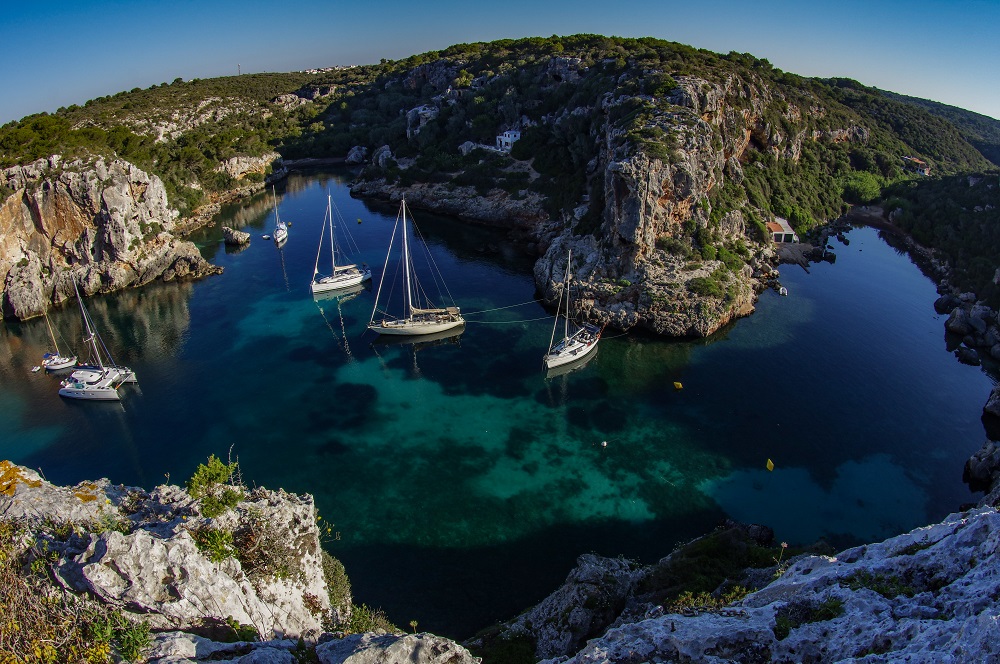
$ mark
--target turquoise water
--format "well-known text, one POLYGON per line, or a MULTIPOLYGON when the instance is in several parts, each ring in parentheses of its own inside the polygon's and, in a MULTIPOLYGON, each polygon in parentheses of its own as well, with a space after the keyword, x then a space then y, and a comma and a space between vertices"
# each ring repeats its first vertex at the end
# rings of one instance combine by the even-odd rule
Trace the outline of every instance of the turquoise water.
MULTIPOLYGON (((313 301, 308 290, 328 189, 362 252, 351 258, 371 264, 380 275, 397 207, 351 199, 340 174, 293 176, 278 193, 281 219, 291 222, 290 239, 281 251, 259 237, 274 227, 269 194, 222 211, 221 222, 251 231, 253 242, 245 251, 226 251, 216 225, 193 238, 225 274, 192 284, 162 284, 87 302, 92 316, 118 360, 135 368, 140 383, 118 404, 80 403, 59 399, 54 377, 29 372, 47 346, 43 321, 6 325, 0 334, 0 457, 42 470, 51 482, 70 483, 101 476, 126 484, 182 483, 208 454, 239 457, 245 483, 314 494, 324 519, 336 524, 327 548, 346 563, 357 601, 384 608, 392 620, 459 638, 519 611, 557 587, 580 553, 623 554, 651 562, 727 516, 774 526, 778 538, 805 544, 824 538, 837 546, 889 536, 940 518, 973 498, 961 481, 962 465, 985 439, 979 416, 992 383, 980 369, 959 365, 946 349, 942 318, 933 312, 934 285, 871 229, 852 230, 835 263, 781 268, 790 296, 763 293, 756 312, 705 341, 672 343, 637 335, 606 337, 592 361, 576 372, 546 380, 540 362, 551 332, 551 318, 534 300, 530 257, 498 231, 414 211, 437 265, 470 322, 462 335, 425 344, 382 344, 366 331, 377 284, 348 299, 313 301), (474 312, 520 303, 529 304, 480 314, 474 312)), ((78 312, 71 305, 50 318, 71 346, 81 337, 78 312)))

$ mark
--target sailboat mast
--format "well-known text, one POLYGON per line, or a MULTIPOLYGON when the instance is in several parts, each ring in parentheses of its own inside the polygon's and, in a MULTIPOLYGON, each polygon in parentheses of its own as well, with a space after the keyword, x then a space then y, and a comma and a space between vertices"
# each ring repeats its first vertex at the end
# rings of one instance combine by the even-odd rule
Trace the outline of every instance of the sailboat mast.
POLYGON ((47 316, 47 312, 43 312, 43 313, 51 340, 56 353, 56 355, 61 355, 55 338, 54 333, 51 327, 50 322, 47 316))
POLYGON ((409 318, 411 314, 412 304, 412 299, 410 277, 410 262, 407 233, 405 199, 402 203, 403 217, 403 222, 402 226, 403 234, 403 257, 404 277, 405 299, 404 318, 409 318))
POLYGON ((568 325, 570 313, 570 290, 572 252, 570 250, 568 254, 566 278, 565 284, 566 292, 566 304, 565 325, 564 334, 565 338, 569 339, 568 329, 568 325))
POLYGON ((85 342, 89 345, 99 367, 102 371, 105 369, 96 340, 96 335, 91 326, 89 316, 81 297, 77 286, 74 279, 74 288, 78 301, 80 307, 85 329, 85 342))
POLYGON ((332 203, 330 195, 328 191, 328 205, 327 212, 329 216, 330 228, 331 267, 332 267, 331 277, 336 275, 336 244, 334 236, 335 232, 335 227, 332 212, 332 203))
MULTIPOLYGON (((326 227, 326 216, 324 216, 323 224, 321 230, 321 236, 319 244, 318 244, 316 260, 314 266, 314 271, 313 280, 319 274, 318 265, 321 253, 322 246, 322 242, 324 235, 326 227)), ((329 214, 330 209, 329 206, 329 197, 328 202, 327 214, 329 214)))

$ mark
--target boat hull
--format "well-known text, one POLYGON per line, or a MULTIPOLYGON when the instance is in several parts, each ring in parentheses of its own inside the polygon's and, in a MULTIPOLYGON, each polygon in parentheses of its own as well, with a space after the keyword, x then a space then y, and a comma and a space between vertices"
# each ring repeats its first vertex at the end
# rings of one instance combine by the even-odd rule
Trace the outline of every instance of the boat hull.
POLYGON ((568 362, 551 367, 545 367, 545 378, 550 379, 567 374, 583 368, 588 365, 591 360, 596 356, 596 346, 593 351, 586 353, 583 357, 579 357, 568 362))
POLYGON ((371 274, 370 270, 364 270, 356 273, 342 274, 326 277, 312 282, 310 287, 313 294, 324 293, 349 289, 358 285, 371 278, 371 274))
POLYGON ((46 371, 52 372, 67 369, 72 367, 76 364, 77 358, 73 357, 69 358, 58 355, 54 355, 44 359, 42 364, 46 371))
POLYGON ((590 325, 580 329, 574 335, 557 346, 543 357, 543 362, 545 369, 551 369, 584 359, 596 350, 600 337, 600 330, 590 325))
POLYGON ((433 320, 402 320, 382 321, 378 323, 371 323, 368 328, 382 335, 405 336, 420 336, 448 331, 465 324, 465 320, 460 318, 456 320, 437 321, 433 320))
POLYGON ((108 386, 104 387, 92 387, 86 386, 81 388, 77 388, 70 386, 64 386, 58 391, 58 395, 68 398, 83 400, 92 400, 105 401, 120 400, 120 396, 117 390, 113 387, 108 386))

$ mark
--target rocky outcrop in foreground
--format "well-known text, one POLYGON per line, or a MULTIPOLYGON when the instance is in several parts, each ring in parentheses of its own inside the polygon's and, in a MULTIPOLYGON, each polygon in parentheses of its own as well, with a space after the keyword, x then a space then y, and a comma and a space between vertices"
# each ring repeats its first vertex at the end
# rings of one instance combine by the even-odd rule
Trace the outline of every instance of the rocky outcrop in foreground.
POLYGON ((145 284, 155 280, 193 279, 222 271, 204 260, 193 243, 179 239, 174 235, 177 211, 169 207, 163 181, 122 160, 106 160, 64 162, 58 155, 23 166, 10 167, 0 173, 0 182, 13 192, 0 206, 0 278, 3 282, 2 316, 23 319, 39 316, 52 305, 73 296, 73 280, 77 281, 83 294, 104 293, 145 284))
POLYGON ((403 661, 425 664, 472 664, 478 661, 459 645, 431 634, 372 633, 347 635, 324 630, 349 624, 352 609, 349 585, 330 570, 342 566, 322 551, 313 497, 228 484, 188 490, 168 484, 149 490, 112 484, 105 479, 69 487, 53 486, 32 470, 0 460, 0 524, 16 524, 30 536, 18 539, 17 552, 33 575, 46 568, 54 594, 64 590, 80 598, 123 611, 152 629, 152 644, 144 654, 149 662, 277 662, 318 661, 322 664, 403 661))
POLYGON ((724 607, 686 608, 680 613, 637 592, 650 570, 590 557, 582 558, 564 587, 506 627, 506 639, 529 635, 536 646, 536 657, 550 663, 685 661, 758 663, 863 661, 872 662, 986 662, 1000 658, 1000 632, 995 627, 1000 614, 1000 515, 995 508, 982 508, 950 515, 941 522, 878 543, 852 548, 833 556, 801 556, 788 567, 768 570, 777 578, 736 602, 724 607), (617 618, 607 619, 608 607, 624 606, 617 618), (575 640, 589 634, 592 638, 580 649, 575 640), (622 596, 622 584, 632 584, 628 598, 622 596), (604 569, 606 573, 594 575, 587 571, 604 569))

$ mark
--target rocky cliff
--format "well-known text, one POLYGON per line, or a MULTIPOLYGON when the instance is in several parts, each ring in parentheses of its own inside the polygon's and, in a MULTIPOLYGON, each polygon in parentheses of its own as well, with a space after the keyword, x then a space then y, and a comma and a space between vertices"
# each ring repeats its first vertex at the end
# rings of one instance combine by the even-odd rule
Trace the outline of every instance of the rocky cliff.
POLYGON ((505 627, 498 638, 515 641, 529 637, 537 659, 552 663, 681 661, 758 663, 775 662, 987 662, 1000 658, 1000 634, 994 625, 1000 612, 1000 513, 990 506, 948 516, 944 521, 877 543, 848 549, 832 556, 805 555, 762 572, 763 587, 733 602, 686 596, 670 603, 648 592, 650 578, 680 552, 649 568, 594 556, 583 556, 561 589, 505 627))
MULTIPOLYGON (((739 189, 747 169, 763 169, 750 155, 763 155, 794 168, 803 153, 803 145, 821 140, 864 143, 868 138, 865 128, 847 127, 832 134, 807 132, 798 106, 789 103, 778 89, 759 78, 733 76, 716 81, 690 76, 680 77, 666 98, 603 95, 589 107, 567 108, 542 120, 551 127, 572 123, 576 117, 597 117, 585 141, 593 143, 594 156, 587 167, 590 192, 575 207, 554 215, 546 212, 545 199, 526 188, 515 193, 497 186, 484 195, 481 189, 444 184, 404 184, 379 175, 387 166, 405 171, 413 165, 413 159, 394 159, 386 146, 378 150, 379 159, 352 187, 353 194, 398 199, 404 195, 411 205, 515 229, 528 237, 539 256, 533 273, 539 290, 550 303, 558 299, 571 249, 575 316, 622 329, 640 327, 668 336, 707 336, 735 318, 752 312, 756 297, 774 278, 775 253, 758 220, 768 213, 749 204, 739 189), (658 143, 638 143, 617 118, 637 106, 648 115, 640 130, 660 138, 658 143), (726 187, 731 201, 717 195, 726 187), (796 133, 787 132, 784 127, 799 127, 796 133)), ((533 160, 512 159, 502 173, 525 172, 534 180, 533 160)), ((437 100, 444 107, 453 102, 446 94, 437 100)), ((579 69, 580 64, 567 61, 566 67, 579 69)), ((560 85, 571 79, 560 73, 560 85)))
POLYGON ((205 261, 193 244, 174 236, 177 212, 169 207, 162 181, 121 160, 104 160, 63 162, 57 155, 28 165, 9 168, 0 173, 0 180, 11 192, 0 208, 0 276, 3 280, 2 315, 23 320, 40 315, 51 305, 72 297, 74 279, 84 295, 109 292, 154 281, 196 278, 221 271, 205 261))
MULTIPOLYGON (((189 483, 190 490, 168 484, 149 490, 112 484, 105 479, 66 487, 52 485, 32 470, 0 460, 0 578, 14 586, 29 578, 34 597, 51 596, 53 603, 73 613, 70 627, 87 633, 89 661, 110 661, 92 648, 107 642, 95 626, 108 607, 124 617, 109 624, 144 623, 151 635, 140 648, 143 662, 275 662, 316 661, 326 664, 381 661, 407 661, 419 664, 473 664, 478 661, 457 643, 434 635, 379 631, 355 634, 323 631, 348 626, 352 611, 350 590, 340 564, 323 552, 318 516, 311 496, 257 488, 251 491, 238 484, 211 485, 189 483), (82 629, 80 622, 97 621, 82 629)), ((9 588, 0 590, 0 607, 14 615, 13 623, 0 619, 0 660, 5 656, 38 658, 37 652, 21 652, 17 648, 38 635, 23 633, 20 610, 30 612, 38 607, 10 606, 9 588)))

